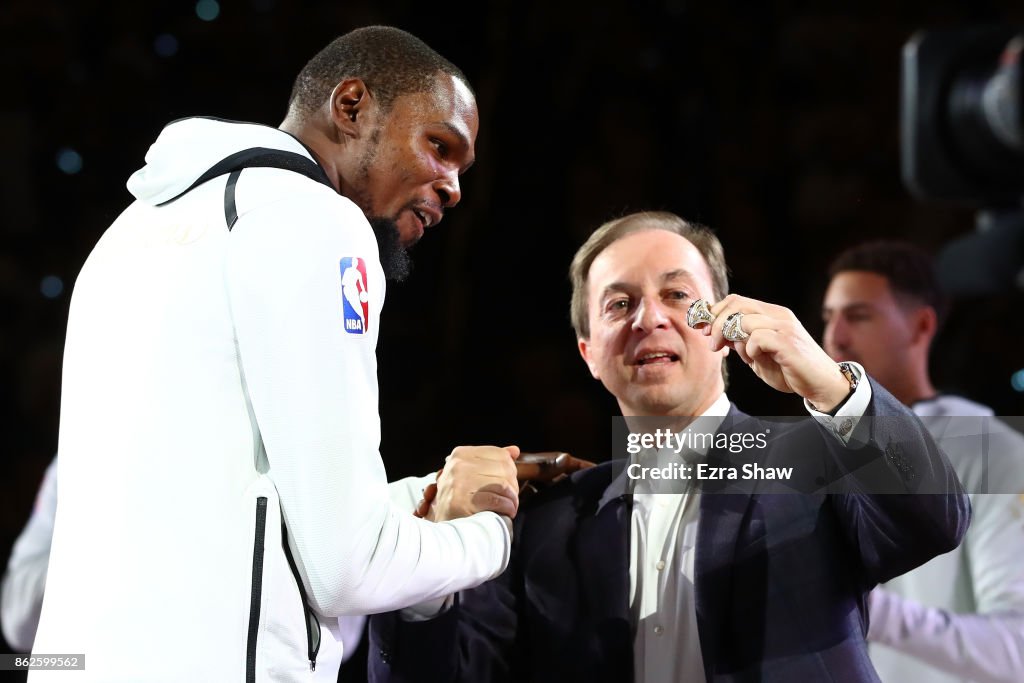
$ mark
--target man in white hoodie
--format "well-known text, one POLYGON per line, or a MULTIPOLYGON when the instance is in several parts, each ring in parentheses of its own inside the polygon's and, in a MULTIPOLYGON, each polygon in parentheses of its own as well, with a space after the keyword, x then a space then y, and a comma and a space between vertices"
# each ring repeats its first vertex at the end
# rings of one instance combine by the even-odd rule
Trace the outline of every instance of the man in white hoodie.
MULTIPOLYGON (((473 471, 492 486, 454 485, 427 522, 391 502, 380 455, 375 349, 387 275, 403 276, 406 249, 461 199, 459 176, 473 163, 478 117, 474 96, 461 72, 417 39, 393 28, 370 27, 341 36, 311 60, 296 79, 286 118, 279 128, 199 117, 174 121, 164 129, 127 185, 136 198, 103 235, 78 276, 72 299, 64 358, 58 464, 59 495, 45 596, 34 653, 84 655, 84 681, 309 681, 324 639, 335 636, 317 620, 395 609, 447 595, 499 575, 508 560, 508 518, 518 507, 513 448, 456 448, 445 467, 446 478, 473 471), (357 288, 358 311, 346 296, 345 287, 357 288)), ((32 671, 31 680, 49 680, 50 671, 32 671)))
POLYGON ((946 305, 928 255, 910 243, 885 241, 860 244, 839 255, 829 269, 830 281, 823 303, 824 348, 836 361, 856 361, 921 418, 944 451, 972 500, 973 520, 961 546, 883 585, 870 593, 870 637, 872 662, 884 682, 925 681, 932 683, 1017 683, 1024 680, 1024 437, 993 416, 992 409, 962 397, 936 392, 928 370, 929 351, 946 305))

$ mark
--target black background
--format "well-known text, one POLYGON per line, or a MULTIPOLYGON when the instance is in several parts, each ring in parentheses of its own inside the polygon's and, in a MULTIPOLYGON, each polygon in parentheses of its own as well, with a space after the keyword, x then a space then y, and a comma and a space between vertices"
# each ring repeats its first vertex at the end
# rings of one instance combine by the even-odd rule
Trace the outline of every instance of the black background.
MULTIPOLYGON (((611 217, 639 209, 666 209, 713 226, 726 246, 733 291, 792 307, 816 336, 827 261, 842 248, 870 237, 908 237, 932 250, 974 228, 972 210, 914 202, 899 181, 898 95, 901 46, 916 29, 987 23, 1024 23, 1020 2, 757 2, 669 0, 613 3, 539 1, 454 3, 225 0, 215 21, 200 21, 193 3, 6 0, 0 10, 0 48, 4 77, 0 89, 0 307, 0 413, 3 417, 4 473, 0 495, 0 555, 4 555, 27 518, 44 468, 56 452, 61 356, 70 290, 80 266, 100 234, 130 200, 124 184, 165 122, 195 113, 278 125, 294 77, 308 58, 334 37, 354 27, 384 22, 410 30, 461 67, 477 90, 482 120, 475 167, 463 178, 464 202, 414 250, 415 272, 406 284, 389 286, 378 349, 384 460, 392 477, 431 471, 459 443, 515 443, 528 450, 560 449, 602 460, 617 407, 580 362, 568 318, 567 263, 591 229, 611 217), (84 161, 80 173, 65 175, 55 161, 62 148, 76 149, 84 161), (61 277, 66 289, 54 300, 42 296, 39 283, 47 274, 61 277), (153 44, 165 32, 177 37, 177 54, 161 58, 153 44)), ((938 386, 987 403, 1004 415, 1021 414, 1024 396, 1010 387, 1010 375, 1023 366, 1019 293, 959 301, 932 357, 938 386)), ((797 414, 801 409, 794 397, 772 392, 737 362, 729 395, 751 414, 797 414)))

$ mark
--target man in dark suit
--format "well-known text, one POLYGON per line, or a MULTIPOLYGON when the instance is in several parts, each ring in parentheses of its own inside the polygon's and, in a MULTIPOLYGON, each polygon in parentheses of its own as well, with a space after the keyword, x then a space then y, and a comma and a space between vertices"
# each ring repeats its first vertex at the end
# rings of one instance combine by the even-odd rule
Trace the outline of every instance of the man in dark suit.
POLYGON ((711 232, 666 213, 640 213, 606 223, 589 238, 574 258, 572 316, 581 354, 592 373, 616 397, 630 432, 641 433, 645 416, 669 417, 674 440, 665 448, 635 448, 631 467, 616 469, 612 463, 579 472, 525 504, 517 517, 510 566, 500 578, 447 601, 371 618, 370 669, 376 681, 878 681, 867 655, 865 594, 874 586, 957 546, 970 520, 969 504, 949 466, 917 419, 855 365, 833 363, 788 309, 729 294, 722 248, 711 232), (799 394, 812 417, 769 438, 772 426, 743 414, 726 398, 724 358, 731 350, 773 388, 799 394), (794 494, 766 481, 709 480, 701 490, 684 485, 659 490, 641 468, 722 466, 722 473, 752 462, 792 465, 794 494), (709 323, 695 328, 691 303, 711 299, 709 323), (711 441, 680 442, 687 433, 713 435, 711 441))

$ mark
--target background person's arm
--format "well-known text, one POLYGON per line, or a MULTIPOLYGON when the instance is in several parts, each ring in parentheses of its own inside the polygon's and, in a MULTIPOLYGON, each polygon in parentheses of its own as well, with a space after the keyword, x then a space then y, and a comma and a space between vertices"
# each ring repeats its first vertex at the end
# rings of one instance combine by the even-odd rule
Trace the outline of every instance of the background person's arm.
POLYGON ((944 609, 924 605, 877 587, 870 595, 869 605, 871 621, 868 637, 870 641, 884 645, 921 660, 938 670, 978 683, 1018 683, 1024 679, 1024 613, 957 613, 944 609))
POLYGON ((56 458, 46 470, 31 517, 15 543, 4 575, 2 589, 2 611, 0 617, 4 637, 13 649, 23 652, 31 651, 40 616, 52 540, 57 498, 57 478, 56 458))
MULTIPOLYGON (((1014 683, 1024 680, 1024 498, 1019 494, 980 494, 972 496, 973 520, 964 542, 973 595, 968 599, 977 606, 972 613, 960 613, 921 604, 880 587, 872 592, 869 603, 871 618, 868 639, 919 659, 937 669, 980 683, 1014 683)), ((1024 454, 1018 450, 1022 440, 1017 436, 1014 452, 1003 458, 989 460, 995 465, 988 474, 1006 485, 1013 481, 1024 490, 1024 454)))

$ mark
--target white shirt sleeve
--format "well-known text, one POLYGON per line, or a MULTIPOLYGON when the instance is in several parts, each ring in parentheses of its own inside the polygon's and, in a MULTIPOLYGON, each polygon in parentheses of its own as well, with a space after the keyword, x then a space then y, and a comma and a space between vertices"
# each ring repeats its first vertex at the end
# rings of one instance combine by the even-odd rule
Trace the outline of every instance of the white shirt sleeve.
POLYGON ((46 470, 31 517, 14 545, 3 580, 2 593, 2 612, 0 616, 4 637, 12 648, 21 652, 29 652, 32 647, 39 621, 53 534, 57 495, 56 458, 46 470))
POLYGON ((379 453, 379 427, 375 348, 384 292, 384 279, 372 230, 356 207, 326 190, 273 203, 241 216, 230 235, 226 269, 227 285, 244 379, 266 453, 270 477, 277 487, 293 551, 313 609, 325 617, 387 611, 472 587, 499 574, 507 564, 511 530, 492 512, 440 524, 421 520, 391 502, 384 468, 379 453), (342 293, 343 272, 355 257, 365 266, 365 330, 352 331, 352 292, 342 293))

